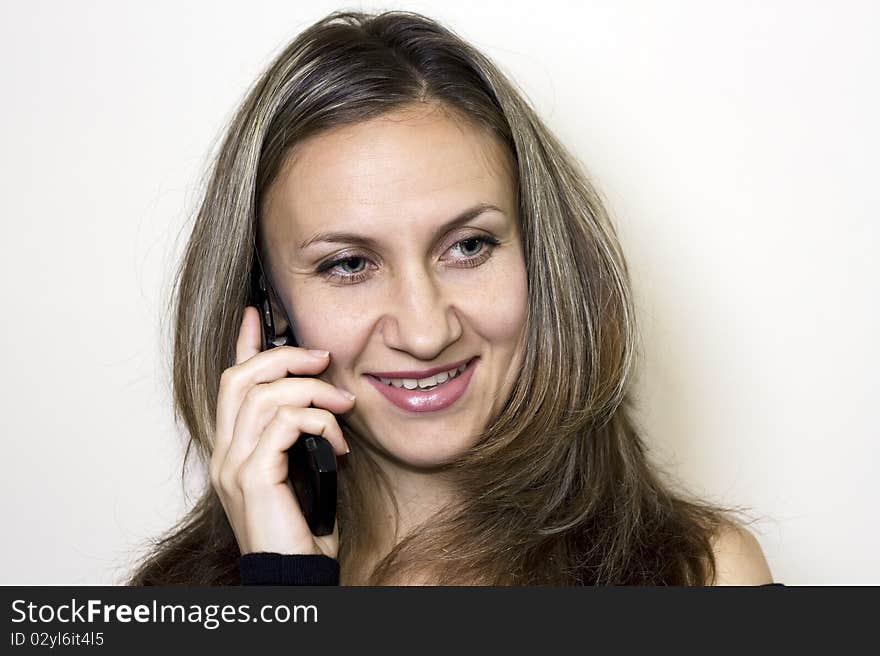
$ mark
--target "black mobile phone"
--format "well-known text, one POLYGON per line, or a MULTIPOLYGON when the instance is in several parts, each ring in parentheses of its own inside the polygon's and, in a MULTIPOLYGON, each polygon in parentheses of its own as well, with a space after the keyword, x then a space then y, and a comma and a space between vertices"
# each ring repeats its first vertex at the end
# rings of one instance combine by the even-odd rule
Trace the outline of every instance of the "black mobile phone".
MULTIPOLYGON (((337 476, 336 457, 329 441, 324 437, 303 432, 288 452, 288 476, 304 516, 313 534, 319 536, 331 534, 335 523, 337 496, 337 476)), ((271 307, 268 283, 257 252, 252 281, 253 289, 253 302, 261 315, 262 339, 262 351, 284 345, 296 346, 288 321, 288 328, 283 335, 277 335, 271 307)))

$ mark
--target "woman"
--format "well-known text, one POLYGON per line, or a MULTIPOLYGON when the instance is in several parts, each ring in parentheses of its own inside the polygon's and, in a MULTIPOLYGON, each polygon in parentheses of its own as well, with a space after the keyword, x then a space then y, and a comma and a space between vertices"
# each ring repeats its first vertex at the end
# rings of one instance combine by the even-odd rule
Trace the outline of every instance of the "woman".
POLYGON ((607 214, 585 174, 493 64, 447 29, 415 13, 336 13, 308 28, 271 64, 239 109, 220 148, 180 271, 176 293, 174 380, 176 408, 200 457, 210 462, 211 483, 190 515, 160 541, 132 578, 131 584, 333 583, 348 585, 467 584, 523 585, 769 583, 772 579, 756 539, 724 509, 683 497, 661 480, 629 418, 636 335, 626 264, 607 214), (327 437, 339 460, 337 525, 330 536, 313 536, 288 485, 286 452, 302 432, 327 437), (260 260, 270 283, 275 320, 296 344, 260 352, 260 315, 249 303, 249 281, 260 260))

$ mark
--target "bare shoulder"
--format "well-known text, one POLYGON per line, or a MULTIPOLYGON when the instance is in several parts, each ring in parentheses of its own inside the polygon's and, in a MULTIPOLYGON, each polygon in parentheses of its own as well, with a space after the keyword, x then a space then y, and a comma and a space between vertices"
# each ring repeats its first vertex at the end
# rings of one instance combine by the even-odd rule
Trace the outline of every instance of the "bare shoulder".
POLYGON ((759 585, 773 582, 772 576, 761 546, 754 534, 742 525, 728 524, 713 537, 713 551, 716 562, 716 576, 715 585, 759 585))

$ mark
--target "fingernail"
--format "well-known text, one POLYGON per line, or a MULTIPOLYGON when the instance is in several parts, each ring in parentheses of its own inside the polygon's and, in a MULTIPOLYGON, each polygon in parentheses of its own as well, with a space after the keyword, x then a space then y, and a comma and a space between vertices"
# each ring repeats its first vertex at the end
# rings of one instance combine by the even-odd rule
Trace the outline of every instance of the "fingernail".
POLYGON ((309 349, 308 352, 315 357, 320 358, 324 358, 328 356, 329 352, 325 350, 309 349))
POLYGON ((339 390, 343 393, 342 394, 349 398, 352 401, 356 399, 355 395, 345 390, 339 390))
POLYGON ((347 442, 345 444, 346 449, 345 454, 347 454, 351 452, 351 450, 347 442))

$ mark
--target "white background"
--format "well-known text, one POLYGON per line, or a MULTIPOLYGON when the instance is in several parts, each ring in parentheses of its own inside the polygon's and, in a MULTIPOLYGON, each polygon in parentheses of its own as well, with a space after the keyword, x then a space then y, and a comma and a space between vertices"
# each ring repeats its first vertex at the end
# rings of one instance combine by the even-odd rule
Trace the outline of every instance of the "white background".
MULTIPOLYGON (((879 5, 871 2, 633 2, 445 2, 345 5, 349 7, 416 10, 439 19, 493 58, 519 85, 547 123, 585 164, 610 204, 632 271, 644 341, 639 420, 657 460, 693 490, 717 502, 750 506, 763 520, 754 526, 776 579, 791 584, 880 583, 876 411, 878 351, 877 266, 878 80, 879 5)), ((296 33, 341 4, 324 2, 113 2, 3 2, 0 12, 2 231, 2 526, 0 583, 114 583, 122 580, 139 545, 180 518, 186 504, 180 479, 184 437, 172 421, 167 346, 161 326, 173 267, 188 234, 198 175, 223 126, 252 80, 296 33)))

